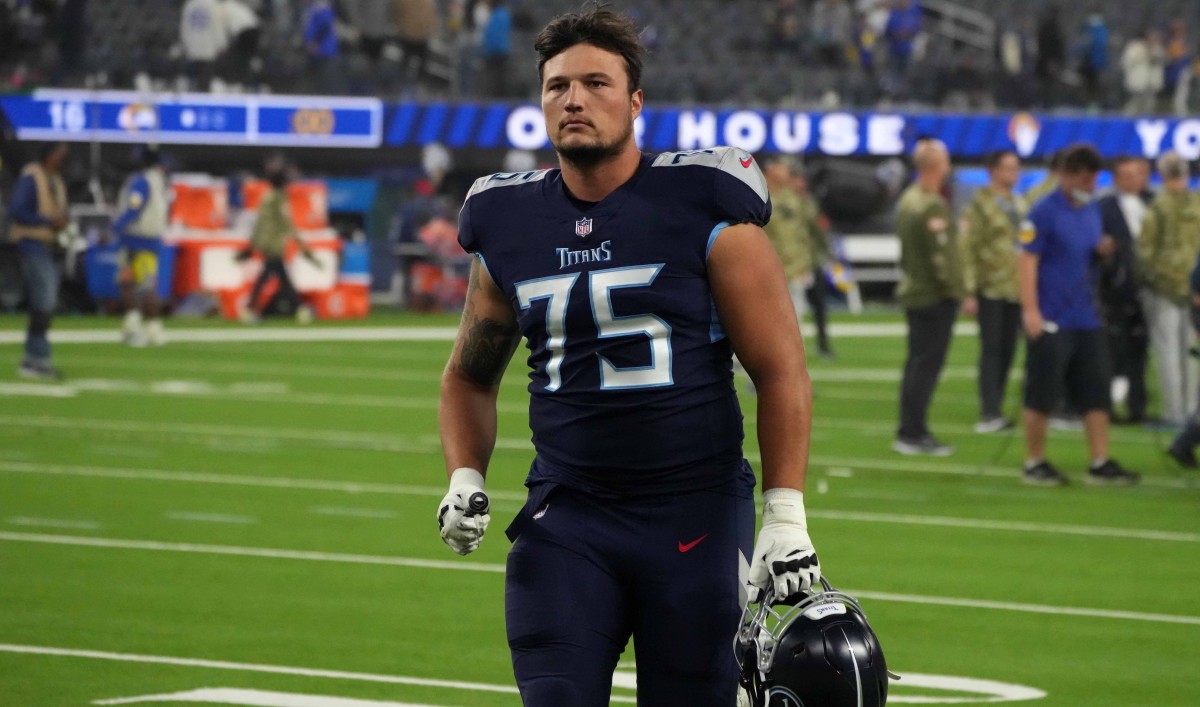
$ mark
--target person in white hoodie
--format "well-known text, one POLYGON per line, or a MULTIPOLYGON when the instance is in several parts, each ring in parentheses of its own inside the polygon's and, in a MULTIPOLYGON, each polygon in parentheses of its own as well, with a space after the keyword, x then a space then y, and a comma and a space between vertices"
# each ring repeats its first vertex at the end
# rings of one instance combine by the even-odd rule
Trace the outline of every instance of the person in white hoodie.
POLYGON ((228 46, 229 37, 224 8, 220 0, 187 0, 183 7, 180 24, 180 38, 187 67, 187 73, 192 89, 208 91, 214 75, 214 64, 228 46))
POLYGON ((1160 34, 1154 30, 1148 30, 1144 37, 1135 37, 1127 43, 1121 58, 1121 66, 1124 77, 1124 87, 1128 95, 1125 112, 1130 115, 1143 115, 1155 113, 1156 95, 1161 92, 1164 82, 1165 51, 1160 34))

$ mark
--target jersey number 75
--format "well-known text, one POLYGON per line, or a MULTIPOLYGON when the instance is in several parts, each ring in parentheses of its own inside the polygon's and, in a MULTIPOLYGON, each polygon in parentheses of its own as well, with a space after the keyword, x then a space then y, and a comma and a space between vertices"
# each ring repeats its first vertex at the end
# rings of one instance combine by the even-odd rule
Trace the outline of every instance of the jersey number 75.
MULTIPOLYGON (((614 315, 611 299, 612 291, 621 288, 649 286, 665 265, 659 264, 605 269, 587 273, 591 309, 598 337, 602 339, 629 336, 648 336, 651 350, 651 364, 647 366, 618 368, 603 356, 599 356, 601 390, 611 390, 669 386, 673 384, 672 362, 670 338, 671 328, 663 319, 651 314, 620 316, 614 315)), ((551 355, 545 371, 549 381, 544 390, 551 392, 558 390, 562 383, 561 369, 570 333, 566 329, 568 304, 573 289, 581 273, 522 281, 514 286, 521 310, 528 310, 534 301, 547 298, 546 317, 547 347, 551 355)))

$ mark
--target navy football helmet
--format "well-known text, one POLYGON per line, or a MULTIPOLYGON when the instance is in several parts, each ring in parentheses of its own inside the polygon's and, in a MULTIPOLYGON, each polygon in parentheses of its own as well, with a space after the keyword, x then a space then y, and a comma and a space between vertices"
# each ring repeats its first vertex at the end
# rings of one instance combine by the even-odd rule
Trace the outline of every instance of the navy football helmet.
POLYGON ((770 587, 758 607, 746 606, 734 647, 742 672, 741 681, 753 707, 883 707, 886 703, 889 674, 881 647, 862 609, 854 598, 835 589, 822 577, 821 585, 789 606, 772 606, 773 598, 770 587))

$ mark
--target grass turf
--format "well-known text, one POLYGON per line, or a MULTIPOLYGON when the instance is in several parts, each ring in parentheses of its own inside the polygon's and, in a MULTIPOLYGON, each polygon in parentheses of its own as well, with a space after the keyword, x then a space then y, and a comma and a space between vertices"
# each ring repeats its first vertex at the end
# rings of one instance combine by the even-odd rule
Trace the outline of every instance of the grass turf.
MULTIPOLYGON (((59 345, 55 359, 70 377, 61 397, 33 395, 47 387, 16 385, 17 344, 0 344, 0 361, 11 361, 0 387, 0 705, 45 707, 221 687, 448 706, 516 705, 502 625, 504 526, 520 506, 522 477, 530 459, 521 351, 502 385, 499 446, 489 475, 494 529, 480 551, 465 560, 450 553, 435 535, 434 508, 444 489, 435 413, 439 378, 449 341, 215 342, 134 350, 111 344, 59 345), (129 655, 224 661, 202 665, 131 661, 129 655), (250 666, 285 666, 364 675, 287 674, 250 666), (32 647, 112 653, 108 657, 31 653, 32 647)), ((1200 484, 1161 455, 1168 437, 1138 428, 1113 428, 1114 456, 1147 476, 1138 489, 1084 487, 1082 433, 1051 433, 1050 455, 1077 483, 1062 489, 1027 488, 1018 481, 1023 448, 1019 435, 975 435, 974 337, 957 336, 931 413, 934 431, 959 448, 953 458, 924 461, 891 453, 903 339, 895 337, 836 338, 839 361, 811 361, 816 393, 809 499, 812 532, 831 579, 861 595, 894 670, 900 673, 951 675, 1026 685, 1048 693, 1031 705, 1194 705, 1200 686, 1195 667, 1199 637, 1200 484)), ((454 326, 453 316, 376 315, 367 326, 454 326)), ((940 692, 899 682, 892 701, 937 696, 969 704, 967 692, 940 692)), ((61 329, 116 328, 115 320, 60 320, 61 329)), ((756 458, 754 404, 745 398, 749 457, 756 458)), ((20 330, 21 319, 2 317, 0 333, 20 330)), ((877 312, 864 321, 896 324, 898 316, 877 312)), ((1014 376, 1007 407, 1016 412, 1018 381, 1014 376)), ((213 332, 233 325, 203 322, 213 332)))

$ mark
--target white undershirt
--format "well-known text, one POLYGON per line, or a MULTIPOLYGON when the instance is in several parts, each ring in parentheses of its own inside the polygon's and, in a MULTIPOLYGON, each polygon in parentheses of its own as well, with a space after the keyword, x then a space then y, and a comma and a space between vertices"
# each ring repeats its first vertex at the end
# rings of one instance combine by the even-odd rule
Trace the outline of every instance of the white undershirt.
POLYGON ((1131 194, 1120 192, 1118 196, 1118 204, 1128 226, 1132 237, 1135 241, 1139 238, 1146 209, 1146 204, 1138 194, 1131 194))

